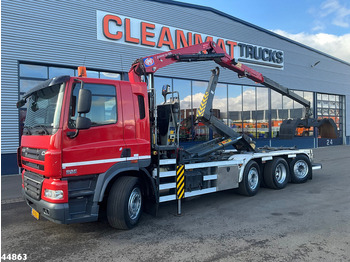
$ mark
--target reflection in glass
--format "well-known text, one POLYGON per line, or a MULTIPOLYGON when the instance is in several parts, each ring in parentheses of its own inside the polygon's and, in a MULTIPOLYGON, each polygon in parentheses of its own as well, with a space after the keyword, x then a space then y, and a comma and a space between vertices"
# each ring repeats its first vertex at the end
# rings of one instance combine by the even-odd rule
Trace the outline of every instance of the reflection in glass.
POLYGON ((96 71, 87 70, 87 77, 92 78, 99 78, 99 73, 100 72, 96 71))
POLYGON ((45 66, 36 65, 24 64, 20 64, 20 69, 19 67, 20 73, 20 77, 40 78, 48 79, 47 72, 47 67, 45 66))
POLYGON ((279 130, 283 119, 281 118, 280 113, 283 108, 282 107, 282 95, 272 90, 271 91, 271 133, 272 131, 271 137, 274 138, 278 136, 279 130))
POLYGON ((100 72, 100 78, 103 79, 119 80, 121 80, 121 75, 118 73, 104 72, 100 72))
POLYGON ((242 114, 243 122, 243 132, 247 135, 253 138, 256 138, 256 96, 255 87, 248 87, 244 86, 243 89, 243 116, 242 114))
MULTIPOLYGON (((192 81, 192 104, 194 117, 195 117, 200 106, 204 95, 206 90, 208 86, 208 82, 202 81, 192 81)), ((208 141, 209 139, 210 132, 209 128, 202 123, 197 123, 199 124, 195 125, 192 133, 192 137, 194 141, 208 141)), ((214 114, 216 113, 213 114, 216 116, 218 116, 214 114)))
POLYGON ((33 80, 21 79, 20 82, 20 93, 24 93, 23 94, 27 92, 32 88, 36 86, 45 80, 33 80))
POLYGON ((191 107, 191 81, 187 80, 173 79, 173 90, 179 92, 180 98, 180 133, 179 135, 181 143, 182 142, 192 141, 192 128, 194 121, 193 114, 191 107))
MULTIPOLYGON (((161 77, 154 77, 154 83, 156 98, 156 105, 158 105, 164 103, 164 98, 162 94, 162 89, 164 85, 169 85, 171 88, 172 91, 172 80, 171 78, 161 77)), ((166 97, 169 98, 169 95, 166 97)))
POLYGON ((238 85, 228 85, 228 124, 235 132, 242 133, 242 86, 238 85))
POLYGON ((268 97, 268 89, 266 88, 258 87, 256 88, 257 106, 256 116, 257 124, 257 138, 268 138, 269 136, 269 119, 268 112, 269 114, 268 97))
POLYGON ((322 94, 318 93, 317 96, 317 110, 316 110, 318 119, 326 118, 330 118, 333 119, 337 126, 338 127, 339 135, 342 136, 343 121, 342 112, 343 112, 342 107, 342 101, 343 97, 342 96, 327 94, 322 94))
POLYGON ((50 67, 49 70, 49 78, 53 78, 53 77, 65 75, 74 76, 74 69, 66 68, 54 67, 50 67))

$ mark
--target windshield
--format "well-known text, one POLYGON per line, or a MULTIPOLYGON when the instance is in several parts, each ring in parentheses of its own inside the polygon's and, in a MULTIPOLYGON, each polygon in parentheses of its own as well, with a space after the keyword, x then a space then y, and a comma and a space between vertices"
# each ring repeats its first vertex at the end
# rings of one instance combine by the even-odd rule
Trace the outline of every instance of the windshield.
POLYGON ((29 96, 28 100, 28 104, 25 122, 24 127, 23 134, 28 135, 51 135, 55 133, 59 127, 60 116, 61 112, 63 98, 65 86, 65 83, 62 83, 40 89, 29 96))

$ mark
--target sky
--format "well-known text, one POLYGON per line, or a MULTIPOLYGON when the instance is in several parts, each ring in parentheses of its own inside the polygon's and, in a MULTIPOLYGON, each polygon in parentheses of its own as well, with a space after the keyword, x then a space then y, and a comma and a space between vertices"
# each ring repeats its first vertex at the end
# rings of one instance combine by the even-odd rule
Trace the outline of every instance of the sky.
POLYGON ((253 24, 314 48, 350 63, 350 0, 251 0, 247 1, 239 0, 179 0, 177 1, 211 7, 253 24))

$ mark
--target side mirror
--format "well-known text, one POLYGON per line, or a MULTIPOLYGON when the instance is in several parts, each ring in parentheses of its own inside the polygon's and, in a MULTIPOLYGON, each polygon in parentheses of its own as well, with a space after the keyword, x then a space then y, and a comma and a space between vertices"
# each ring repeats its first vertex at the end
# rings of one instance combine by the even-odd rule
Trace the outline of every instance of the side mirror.
POLYGON ((76 128, 77 130, 88 129, 91 127, 91 121, 90 119, 86 117, 78 116, 76 120, 76 128))
POLYGON ((81 88, 79 91, 79 96, 77 106, 77 112, 80 114, 88 113, 90 111, 92 100, 92 95, 90 90, 81 88))

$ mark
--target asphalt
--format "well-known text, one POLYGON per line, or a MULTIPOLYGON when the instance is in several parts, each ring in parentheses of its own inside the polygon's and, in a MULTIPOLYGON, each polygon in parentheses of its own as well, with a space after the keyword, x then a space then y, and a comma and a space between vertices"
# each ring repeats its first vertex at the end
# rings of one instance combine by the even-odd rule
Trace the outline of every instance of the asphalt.
POLYGON ((2 175, 1 178, 1 204, 13 203, 18 202, 24 201, 23 197, 22 196, 22 182, 21 175, 17 174, 13 174, 15 175, 2 175))

